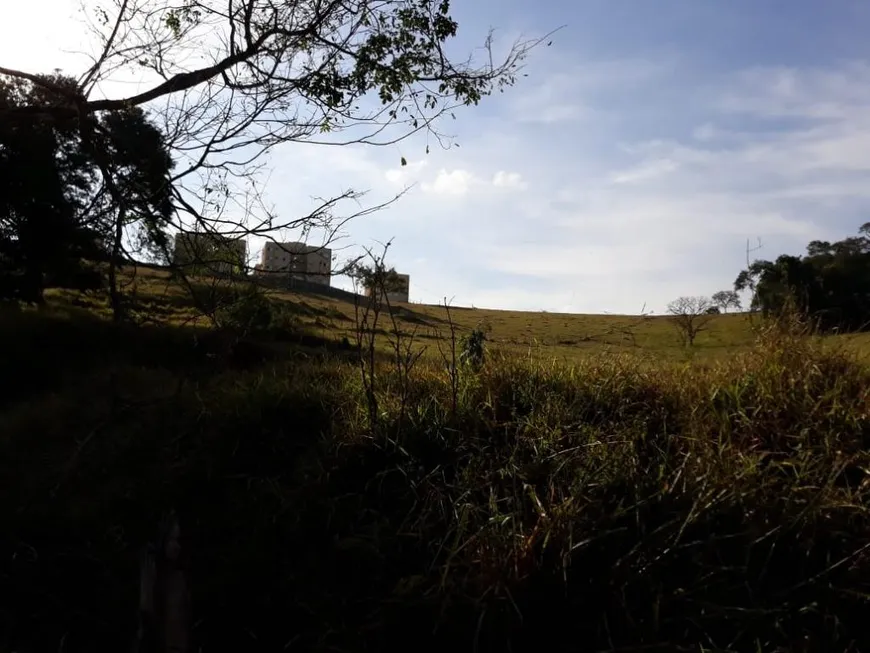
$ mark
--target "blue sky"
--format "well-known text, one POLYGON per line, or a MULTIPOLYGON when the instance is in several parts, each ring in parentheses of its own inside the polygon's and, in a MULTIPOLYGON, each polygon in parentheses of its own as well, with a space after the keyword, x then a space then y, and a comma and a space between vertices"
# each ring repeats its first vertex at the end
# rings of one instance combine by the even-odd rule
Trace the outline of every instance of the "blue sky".
MULTIPOLYGON (((870 3, 856 0, 720 0, 537 0, 468 0, 452 4, 461 32, 454 49, 461 53, 482 42, 490 26, 497 28, 497 48, 522 34, 532 37, 564 24, 549 47, 532 52, 518 85, 441 125, 461 147, 426 151, 423 138, 384 148, 328 148, 293 144, 273 152, 267 196, 280 215, 291 217, 311 209, 311 196, 331 196, 349 187, 369 190, 371 203, 387 199, 409 182, 415 187, 390 209, 350 224, 342 243, 349 249, 394 239, 388 261, 411 276, 411 300, 434 302, 446 296, 463 305, 573 312, 661 312, 668 301, 682 294, 709 294, 729 286, 745 263, 747 241, 762 242, 761 257, 801 252, 808 240, 844 238, 870 217, 870 40, 870 3)), ((1 33, 0 64, 46 61, 46 49, 27 51, 19 21, 14 37, 1 33)))
POLYGON ((864 35, 870 23, 870 3, 670 0, 620 2, 615 0, 453 3, 465 46, 475 45, 493 24, 503 44, 519 33, 538 34, 564 24, 551 47, 533 52, 518 86, 446 124, 462 147, 426 154, 416 140, 385 150, 312 152, 312 165, 335 171, 346 165, 349 179, 358 176, 379 200, 390 193, 389 180, 417 182, 413 191, 387 211, 350 226, 347 244, 394 238, 389 261, 412 275, 412 298, 430 302, 446 296, 461 304, 536 310, 594 312, 662 311, 669 300, 684 294, 709 294, 729 286, 746 261, 747 239, 764 256, 801 252, 811 238, 843 238, 868 219, 870 155, 870 48, 864 35), (410 162, 404 170, 397 164, 402 155, 410 162))

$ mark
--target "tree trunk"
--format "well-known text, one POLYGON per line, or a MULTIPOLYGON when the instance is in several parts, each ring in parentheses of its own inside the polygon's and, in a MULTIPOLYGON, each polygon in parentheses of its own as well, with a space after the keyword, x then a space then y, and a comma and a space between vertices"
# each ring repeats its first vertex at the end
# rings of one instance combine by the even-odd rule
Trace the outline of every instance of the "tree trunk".
POLYGON ((45 305, 44 290, 44 276, 41 270, 37 267, 27 263, 20 288, 20 297, 26 302, 32 303, 41 308, 45 305))

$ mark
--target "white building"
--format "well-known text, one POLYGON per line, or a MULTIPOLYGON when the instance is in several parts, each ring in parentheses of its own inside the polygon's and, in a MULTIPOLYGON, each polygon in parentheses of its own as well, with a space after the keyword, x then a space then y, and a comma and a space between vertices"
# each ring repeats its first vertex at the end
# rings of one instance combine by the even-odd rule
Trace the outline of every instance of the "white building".
POLYGON ((256 269, 258 274, 278 278, 283 276, 328 286, 330 286, 332 253, 330 249, 297 242, 283 243, 267 242, 262 249, 261 262, 256 269))

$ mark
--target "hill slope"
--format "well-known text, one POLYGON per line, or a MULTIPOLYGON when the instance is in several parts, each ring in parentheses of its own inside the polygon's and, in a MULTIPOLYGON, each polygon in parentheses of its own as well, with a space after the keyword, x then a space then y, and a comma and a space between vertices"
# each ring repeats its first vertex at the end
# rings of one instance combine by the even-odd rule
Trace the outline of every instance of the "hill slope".
MULTIPOLYGON (((422 344, 435 345, 438 340, 449 340, 451 322, 459 335, 481 327, 487 330, 489 342, 502 350, 552 360, 571 362, 604 349, 615 352, 636 353, 672 360, 728 358, 754 343, 753 325, 758 326, 760 321, 745 313, 716 316, 698 337, 694 347, 687 351, 668 316, 638 316, 567 314, 459 307, 446 310, 444 306, 417 304, 401 304, 392 307, 396 323, 402 333, 415 336, 422 344)), ((144 267, 128 273, 130 289, 136 296, 134 304, 137 313, 147 322, 210 326, 210 321, 191 303, 189 290, 170 279, 167 273, 144 267)), ((267 296, 285 306, 299 327, 328 339, 353 338, 360 311, 365 310, 364 298, 357 307, 352 300, 334 298, 314 293, 291 293, 263 289, 267 296)), ((56 304, 82 306, 97 314, 108 315, 108 302, 103 298, 85 298, 78 293, 52 292, 56 304)), ((829 343, 845 346, 863 355, 870 354, 870 333, 827 338, 829 343)), ((225 283, 216 280, 198 280, 198 288, 206 294, 224 289, 225 283)), ((384 317, 380 322, 381 329, 390 330, 393 324, 384 317)))

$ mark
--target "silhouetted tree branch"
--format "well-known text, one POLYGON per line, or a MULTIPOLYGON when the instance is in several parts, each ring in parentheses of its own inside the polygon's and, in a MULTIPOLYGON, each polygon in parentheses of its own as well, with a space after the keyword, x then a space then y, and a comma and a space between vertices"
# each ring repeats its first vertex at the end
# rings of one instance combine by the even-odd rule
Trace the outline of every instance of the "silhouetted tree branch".
POLYGON ((693 346, 698 334, 705 329, 711 320, 717 315, 708 311, 716 305, 709 298, 700 296, 681 297, 669 303, 667 309, 672 323, 686 346, 693 346))
MULTIPOLYGON (((301 218, 279 216, 264 203, 258 177, 266 155, 274 146, 291 142, 330 145, 388 145, 423 130, 444 142, 435 122, 459 106, 477 104, 484 96, 513 84, 527 54, 540 40, 517 42, 499 63, 492 55, 492 38, 486 39, 484 64, 450 59, 444 45, 457 34, 458 25, 449 14, 449 3, 438 0, 293 0, 277 3, 270 0, 110 0, 90 6, 89 25, 96 42, 92 65, 80 75, 73 89, 34 73, 0 67, 0 73, 37 84, 46 91, 46 100, 2 110, 0 121, 82 119, 91 114, 144 107, 162 129, 177 166, 170 182, 176 211, 173 223, 177 229, 208 231, 236 236, 261 236, 312 224, 301 218), (148 80, 138 91, 122 97, 93 97, 96 89, 129 69, 148 73, 148 80)), ((346 219, 333 210, 340 200, 360 197, 356 191, 348 190, 335 197, 329 212, 315 211, 317 225, 331 235, 346 219)))

